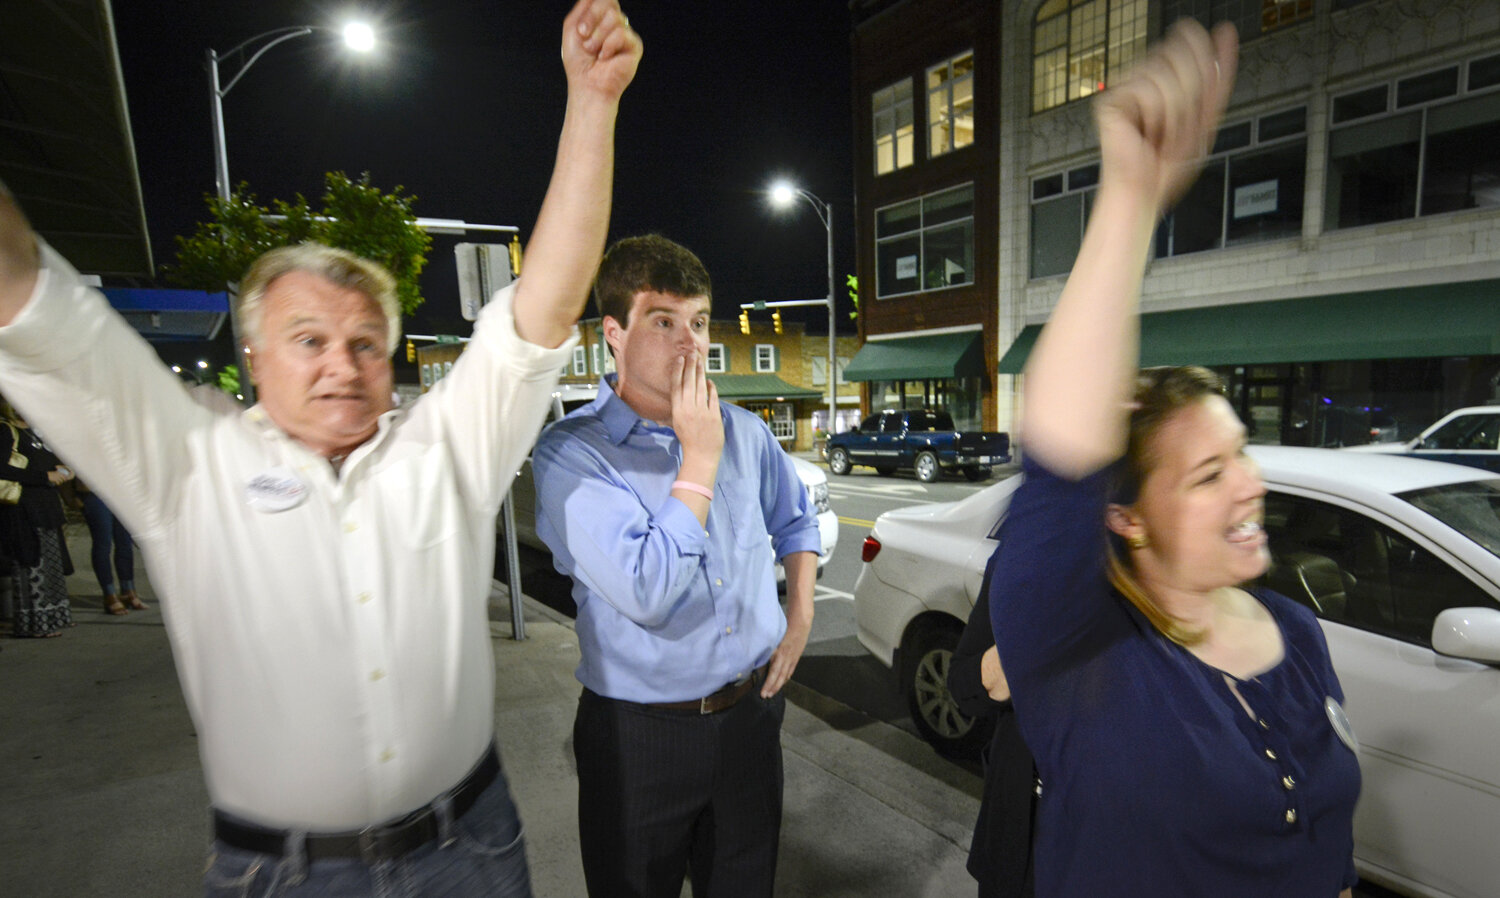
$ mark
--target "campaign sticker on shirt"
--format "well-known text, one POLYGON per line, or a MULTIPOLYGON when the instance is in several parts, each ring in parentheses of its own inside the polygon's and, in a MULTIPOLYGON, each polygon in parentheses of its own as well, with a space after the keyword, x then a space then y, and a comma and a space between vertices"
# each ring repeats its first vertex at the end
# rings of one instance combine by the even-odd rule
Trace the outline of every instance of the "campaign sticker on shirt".
POLYGON ((1329 720, 1337 736, 1349 749, 1357 754, 1359 749, 1358 742, 1348 717, 1338 701, 1331 696, 1326 696, 1325 701, 1325 710, 1329 720))
POLYGON ((307 486, 287 468, 278 466, 257 475, 248 482, 245 488, 246 500, 250 507, 258 511, 269 513, 281 512, 295 507, 307 499, 307 486))

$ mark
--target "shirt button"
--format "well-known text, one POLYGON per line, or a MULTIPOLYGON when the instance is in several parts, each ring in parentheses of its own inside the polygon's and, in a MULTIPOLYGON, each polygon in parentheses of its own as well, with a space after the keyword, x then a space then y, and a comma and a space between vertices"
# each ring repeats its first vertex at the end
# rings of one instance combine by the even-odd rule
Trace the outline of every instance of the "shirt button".
POLYGON ((361 592, 357 597, 357 601, 361 604, 367 604, 372 600, 373 596, 368 592, 361 592))
POLYGON ((1295 786, 1295 780, 1289 775, 1285 775, 1282 780, 1282 783, 1285 789, 1291 791, 1295 786))
POLYGON ((383 669, 376 669, 370 673, 370 680, 373 682, 383 679, 386 675, 383 669))
POLYGON ((1271 749, 1267 748, 1264 753, 1267 758, 1272 761, 1277 760, 1277 756, 1275 752, 1271 749))
POLYGON ((715 581, 715 585, 718 586, 722 586, 723 582, 721 578, 716 578, 715 581))
POLYGON ((725 630, 726 635, 732 634, 734 628, 727 626, 726 625, 725 630))
POLYGON ((1285 819, 1288 824, 1295 824, 1297 817, 1296 809, 1288 809, 1285 815, 1285 819))
POLYGON ((358 524, 353 521, 348 521, 344 523, 343 528, 346 533, 352 533, 357 530, 358 524))
POLYGON ((1260 719, 1256 722, 1264 729, 1269 729, 1268 723, 1264 719, 1260 719))
POLYGON ((380 754, 379 759, 382 763, 388 762, 394 759, 395 754, 392 750, 386 749, 380 754))

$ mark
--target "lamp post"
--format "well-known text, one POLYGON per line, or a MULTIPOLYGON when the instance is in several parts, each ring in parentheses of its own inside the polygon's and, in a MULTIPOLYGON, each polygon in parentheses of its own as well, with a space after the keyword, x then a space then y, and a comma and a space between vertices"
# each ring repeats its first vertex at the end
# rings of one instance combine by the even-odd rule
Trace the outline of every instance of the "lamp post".
MULTIPOLYGON (((227 201, 231 194, 224 123, 223 99, 265 53, 278 44, 319 31, 334 30, 321 26, 304 25, 276 29, 253 36, 221 55, 211 48, 205 51, 210 90, 212 126, 215 156, 215 175, 217 195, 221 201, 227 201), (259 47, 252 52, 226 82, 221 82, 220 63, 244 52, 259 42, 259 47)), ((364 23, 350 23, 341 30, 345 44, 351 51, 366 52, 374 48, 374 31, 364 23)), ((240 347, 240 330, 237 311, 231 302, 230 315, 231 332, 235 347, 235 356, 243 393, 253 400, 254 392, 240 347)))
POLYGON ((779 208, 790 208, 799 198, 811 205, 825 228, 827 236, 827 267, 828 291, 826 300, 828 315, 828 357, 827 374, 829 394, 829 416, 827 424, 827 434, 832 437, 836 428, 837 377, 835 311, 835 275, 831 205, 810 192, 785 181, 781 181, 771 186, 770 195, 772 203, 779 208))

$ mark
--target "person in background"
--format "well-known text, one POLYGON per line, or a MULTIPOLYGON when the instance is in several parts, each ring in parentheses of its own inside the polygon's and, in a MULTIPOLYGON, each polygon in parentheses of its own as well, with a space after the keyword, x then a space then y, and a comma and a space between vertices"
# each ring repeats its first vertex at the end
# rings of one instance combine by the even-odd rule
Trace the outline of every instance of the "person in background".
POLYGON ((65 577, 74 571, 63 534, 65 515, 58 487, 74 477, 37 436, 25 420, 9 403, 0 399, 0 478, 21 484, 20 501, 14 505, 0 505, 0 541, 6 545, 11 564, 6 573, 12 576, 16 593, 12 633, 17 637, 56 637, 73 624, 65 577), (27 459, 24 467, 10 464, 13 449, 27 459))
POLYGON ((1144 61, 1093 101, 1101 148, 1101 182, 1074 268, 1024 370, 1024 481, 1012 499, 1000 535, 989 596, 995 637, 1024 739, 1035 757, 1043 787, 1035 821, 1035 887, 1040 897, 1189 895, 1222 898, 1348 898, 1355 881, 1352 821, 1361 780, 1354 736, 1340 704, 1343 696, 1320 626, 1311 611, 1269 590, 1241 587, 1266 571, 1269 561, 1263 524, 1265 488, 1246 449, 1246 432, 1211 372, 1194 367, 1138 371, 1140 293, 1157 221, 1195 179, 1231 93, 1237 59, 1234 28, 1221 25, 1212 35, 1189 19, 1176 25, 1144 61))
POLYGON ((1033 760, 1020 734, 1007 681, 996 650, 988 602, 994 557, 986 568, 975 604, 950 663, 947 684, 953 699, 964 713, 976 718, 993 718, 994 732, 982 755, 985 785, 966 867, 978 882, 978 898, 1033 898, 1033 822, 1039 785, 1033 760))
POLYGON ((74 487, 83 507, 83 512, 91 537, 91 557, 92 567, 101 590, 105 612, 112 615, 125 615, 130 609, 143 610, 147 607, 134 589, 134 549, 131 535, 126 527, 82 480, 74 480, 74 487), (116 586, 116 574, 118 578, 118 590, 116 586))
POLYGON ((589 894, 595 898, 677 896, 689 869, 694 896, 770 896, 775 878, 783 783, 780 733, 786 702, 780 691, 798 663, 810 633, 819 538, 816 517, 792 462, 758 415, 720 401, 705 371, 712 297, 708 272, 691 251, 658 235, 621 239, 605 254, 593 286, 605 337, 619 372, 600 381, 598 399, 544 430, 534 452, 538 535, 552 549, 555 568, 572 578, 581 653, 577 676, 583 685, 572 739, 578 771, 580 846, 589 894), (786 610, 778 602, 772 553, 786 567, 786 610))

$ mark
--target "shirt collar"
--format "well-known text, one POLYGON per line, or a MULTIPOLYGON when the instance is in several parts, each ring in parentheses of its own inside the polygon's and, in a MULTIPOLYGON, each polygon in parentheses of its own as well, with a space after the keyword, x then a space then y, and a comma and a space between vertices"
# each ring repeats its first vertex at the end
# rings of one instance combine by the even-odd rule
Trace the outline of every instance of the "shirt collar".
POLYGON ((609 374, 601 378, 597 397, 592 407, 605 426, 606 433, 611 441, 617 445, 621 444, 637 426, 657 426, 652 422, 648 422, 619 397, 614 388, 617 375, 609 374))

